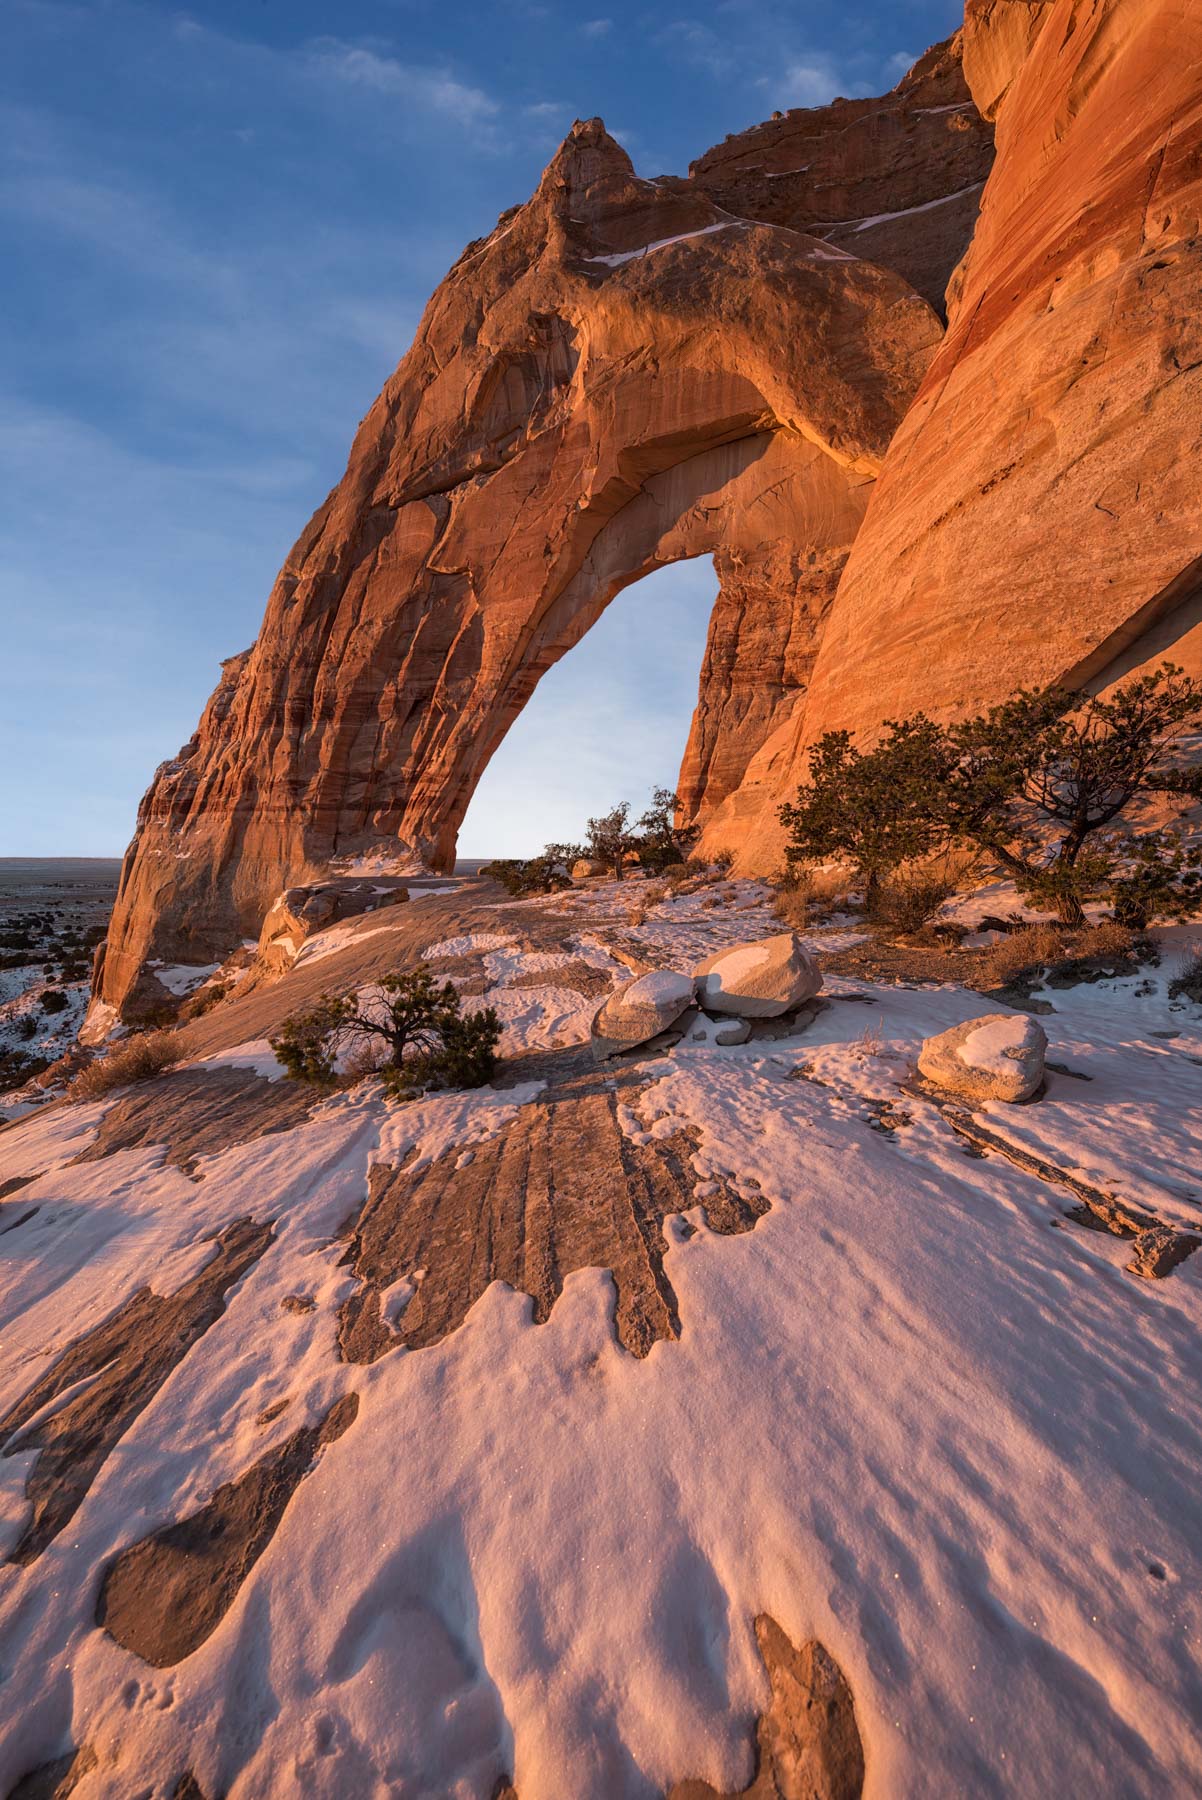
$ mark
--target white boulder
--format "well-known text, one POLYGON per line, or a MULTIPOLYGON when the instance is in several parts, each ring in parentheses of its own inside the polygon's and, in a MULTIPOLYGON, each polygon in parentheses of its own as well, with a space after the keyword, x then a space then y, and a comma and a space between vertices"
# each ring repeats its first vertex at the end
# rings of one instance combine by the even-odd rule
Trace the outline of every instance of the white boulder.
POLYGON ((924 1041, 918 1060, 919 1073, 933 1084, 973 1100, 1025 1101, 1035 1093, 1043 1080, 1047 1037, 1038 1020, 1021 1013, 995 1013, 970 1020, 924 1041))
POLYGON ((600 1060, 637 1046, 673 1026, 694 1003, 694 983, 691 977, 666 970, 659 970, 638 976, 620 986, 605 1001, 594 1016, 591 1033, 594 1056, 600 1060))
POLYGON ((743 943, 723 951, 701 963, 695 971, 699 1004, 704 1010, 750 1018, 775 1017, 792 1010, 818 994, 824 981, 817 963, 796 932, 784 932, 764 939, 743 943))

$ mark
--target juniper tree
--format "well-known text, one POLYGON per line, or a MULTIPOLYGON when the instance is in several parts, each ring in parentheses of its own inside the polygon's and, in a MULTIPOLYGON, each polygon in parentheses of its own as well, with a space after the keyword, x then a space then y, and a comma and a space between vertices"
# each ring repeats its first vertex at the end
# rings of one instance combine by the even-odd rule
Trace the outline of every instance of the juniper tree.
POLYGON ((389 1091, 403 1096, 433 1087, 484 1085, 495 1071, 500 1023, 492 1007, 462 1016, 459 995, 452 982, 438 984, 426 967, 386 974, 378 984, 360 994, 322 995, 313 1004, 288 1018, 270 1043, 290 1077, 328 1085, 336 1078, 336 1059, 344 1051, 376 1045, 385 1059, 379 1071, 389 1091))

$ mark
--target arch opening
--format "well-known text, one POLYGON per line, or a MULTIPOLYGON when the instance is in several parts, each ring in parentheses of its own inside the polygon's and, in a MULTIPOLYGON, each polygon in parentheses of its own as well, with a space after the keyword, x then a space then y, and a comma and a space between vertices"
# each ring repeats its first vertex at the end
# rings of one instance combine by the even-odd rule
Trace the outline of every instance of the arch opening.
POLYGON ((459 832, 458 857, 463 860, 536 854, 549 841, 580 841, 587 819, 627 800, 637 816, 656 785, 675 787, 698 703, 699 683, 720 583, 712 558, 701 556, 660 567, 621 590, 578 644, 545 673, 481 776, 459 832))

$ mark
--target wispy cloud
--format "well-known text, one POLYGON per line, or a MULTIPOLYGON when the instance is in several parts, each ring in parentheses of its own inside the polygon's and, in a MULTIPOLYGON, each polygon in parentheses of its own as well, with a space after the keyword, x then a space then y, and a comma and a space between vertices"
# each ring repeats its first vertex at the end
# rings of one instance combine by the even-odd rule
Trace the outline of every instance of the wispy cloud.
POLYGON ((883 67, 886 76, 894 85, 905 75, 917 60, 917 56, 913 52, 903 50, 895 53, 886 60, 883 67))
POLYGON ((824 105, 841 93, 846 93, 848 85, 827 57, 816 56, 790 62, 779 75, 763 78, 761 86, 775 97, 778 104, 796 107, 815 107, 824 105))
POLYGON ((659 28, 655 33, 652 40, 658 48, 677 59, 715 75, 730 71, 731 59, 729 48, 712 28, 692 19, 677 19, 659 28))
POLYGON ((472 123, 493 118, 499 111, 499 103, 481 89, 459 81, 447 70, 411 65, 371 48, 332 38, 317 39, 302 53, 312 71, 346 85, 401 98, 410 103, 472 123))
POLYGON ((613 28, 613 19, 606 17, 601 17, 584 22, 579 28, 582 35, 592 39, 596 39, 606 36, 613 28))

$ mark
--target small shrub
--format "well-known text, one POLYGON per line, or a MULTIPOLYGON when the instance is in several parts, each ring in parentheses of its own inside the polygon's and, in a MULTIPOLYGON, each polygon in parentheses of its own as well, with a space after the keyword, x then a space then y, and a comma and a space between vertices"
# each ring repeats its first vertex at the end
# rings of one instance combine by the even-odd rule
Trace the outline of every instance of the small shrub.
POLYGON ((931 922, 953 890, 942 876, 918 872, 899 874, 881 885, 874 911, 874 917, 903 933, 918 933, 931 922))
POLYGON ((70 1100, 80 1101, 97 1099, 117 1088, 151 1079, 180 1062, 191 1050, 185 1035, 177 1031, 162 1029, 139 1033, 121 1042, 80 1072, 68 1087, 67 1095, 70 1100))
POLYGON ((1085 928, 1074 936, 1071 946, 1071 960, 1077 961, 1102 959, 1121 960, 1127 957, 1135 946, 1137 934, 1117 921, 1105 920, 1085 928))
POLYGON ((497 1059, 496 1050, 501 1028, 494 1009, 486 1008, 450 1021, 444 1026, 442 1049, 424 1058, 410 1059, 401 1065, 388 1065, 383 1072, 386 1087, 394 1093, 405 1095, 427 1087, 470 1088, 486 1085, 495 1073, 497 1059))
POLYGON ((39 1004, 44 1014, 57 1015, 67 1010, 70 1004, 69 997, 60 989, 48 989, 43 991, 39 1004))
POLYGON ((530 894, 555 892, 571 886, 571 868, 585 853, 582 846, 567 844, 548 844, 538 857, 497 859, 480 872, 489 875, 514 897, 522 897, 530 894))
POLYGON ((734 852, 729 849, 721 849, 708 858, 712 866, 724 874, 728 874, 734 864, 735 859, 734 852))
POLYGON ((15 1049, 0 1053, 0 1092, 9 1092, 21 1086, 50 1066, 48 1059, 15 1049))
POLYGON ((795 884, 777 892, 772 903, 772 912, 784 925, 795 930, 804 930, 810 922, 810 903, 807 889, 800 884, 795 884))
POLYGON ((430 1088, 484 1085, 494 1073, 501 1025, 493 1008, 461 1016, 459 994, 452 982, 437 984, 427 967, 387 974, 366 996, 326 994, 285 1021, 270 1043, 289 1077, 328 1086, 337 1078, 337 1057, 345 1052, 349 1073, 380 1072, 389 1092, 402 1098, 430 1088))
POLYGON ((1129 959, 1138 942, 1133 932, 1111 920, 1075 931, 1050 923, 1034 924, 1013 932, 992 950, 988 963, 990 977, 997 986, 1032 984, 1044 976, 1063 985, 1085 978, 1094 966, 1103 962, 1122 963, 1129 959))
POLYGON ((190 1021, 204 1016, 226 998, 230 991, 230 984, 222 982, 214 982, 204 986, 186 1000, 181 1008, 180 1015, 181 1020, 190 1021))
POLYGON ((1186 998, 1202 1006, 1202 949, 1195 949, 1181 971, 1169 984, 1169 994, 1171 998, 1186 998))
POLYGON ((995 985, 1007 986, 1020 978, 1043 970, 1060 956, 1064 942, 1064 931, 1049 924, 1034 924, 1014 931, 992 948, 988 960, 988 973, 995 985))

